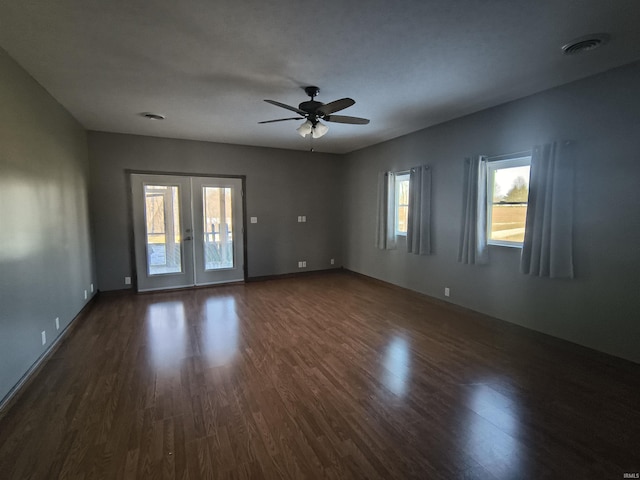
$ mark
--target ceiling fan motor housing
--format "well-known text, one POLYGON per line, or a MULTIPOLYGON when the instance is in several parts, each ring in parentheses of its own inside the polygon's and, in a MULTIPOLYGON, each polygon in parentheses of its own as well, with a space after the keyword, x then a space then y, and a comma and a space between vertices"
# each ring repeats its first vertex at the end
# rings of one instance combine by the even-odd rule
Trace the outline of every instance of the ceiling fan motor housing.
POLYGON ((321 102, 320 102, 312 100, 310 101, 306 101, 299 104, 299 109, 300 109, 310 114, 314 114, 318 108, 325 104, 321 102))
POLYGON ((309 120, 315 124, 317 120, 317 117, 321 117, 323 115, 318 115, 317 110, 320 106, 325 105, 321 102, 315 101, 314 98, 318 95, 320 91, 319 87, 315 86, 308 86, 304 88, 306 94, 311 97, 311 101, 306 101, 299 104, 299 109, 305 111, 309 116, 309 120))

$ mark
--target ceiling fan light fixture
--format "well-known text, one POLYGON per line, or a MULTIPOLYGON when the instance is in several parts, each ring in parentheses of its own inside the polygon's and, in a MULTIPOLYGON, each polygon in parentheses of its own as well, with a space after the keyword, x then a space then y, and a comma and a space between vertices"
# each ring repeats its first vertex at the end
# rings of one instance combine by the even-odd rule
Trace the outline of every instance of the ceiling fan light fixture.
POLYGON ((312 122, 308 120, 307 120, 296 129, 299 134, 303 137, 305 137, 312 132, 313 126, 312 122))
POLYGON ((325 135, 328 131, 329 127, 322 123, 318 121, 314 128, 313 127, 312 134, 313 138, 320 138, 325 135))

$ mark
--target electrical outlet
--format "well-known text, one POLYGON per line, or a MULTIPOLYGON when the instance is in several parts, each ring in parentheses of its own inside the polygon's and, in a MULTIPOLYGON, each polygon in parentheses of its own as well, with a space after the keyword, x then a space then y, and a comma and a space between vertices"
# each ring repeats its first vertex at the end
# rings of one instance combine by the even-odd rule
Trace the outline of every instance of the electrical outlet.
POLYGON ((305 268, 306 268, 307 264, 306 266, 306 261, 303 261, 302 263, 302 267, 305 268))
POLYGON ((450 297, 450 289, 449 287, 445 287, 444 290, 444 294, 446 297, 450 297))
POLYGON ((258 223, 258 218, 256 217, 250 217, 250 223, 254 224, 257 223, 258 223))
POLYGON ((302 261, 298 261, 298 268, 302 268, 302 263, 303 263, 302 261))
POLYGON ((90 285, 90 292, 93 293, 94 291, 94 285, 92 282, 90 285))
POLYGON ((46 343, 46 331, 42 331, 41 334, 42 345, 45 345, 46 343))
POLYGON ((335 264, 335 261, 332 257, 330 260, 330 264, 333 265, 335 264))
POLYGON ((297 218, 297 222, 300 223, 302 222, 302 216, 298 216, 297 218))
POLYGON ((55 321, 56 330, 59 330, 60 326, 59 321, 59 317, 57 317, 56 316, 55 321))
POLYGON ((124 276, 124 284, 127 285, 131 285, 131 277, 126 276, 125 278, 124 276))
POLYGON ((305 223, 306 223, 307 219, 306 221, 306 216, 302 216, 302 222, 305 223))
POLYGON ((87 290, 84 290, 84 299, 86 300, 88 298, 88 294, 87 290))

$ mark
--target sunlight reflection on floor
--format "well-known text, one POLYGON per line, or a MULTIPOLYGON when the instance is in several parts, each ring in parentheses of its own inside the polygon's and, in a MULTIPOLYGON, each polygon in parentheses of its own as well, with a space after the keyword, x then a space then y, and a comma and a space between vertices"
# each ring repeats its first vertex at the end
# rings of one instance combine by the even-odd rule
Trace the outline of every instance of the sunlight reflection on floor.
POLYGON ((489 384, 479 383, 470 386, 470 395, 467 406, 470 410, 465 426, 466 430, 466 449, 470 455, 497 478, 517 478, 522 468, 521 459, 525 453, 521 451, 523 446, 517 438, 521 428, 517 401, 493 389, 489 384))
POLYGON ((395 394, 401 397, 406 394, 407 386, 411 367, 409 345, 405 338, 398 336, 394 336, 388 346, 386 352, 384 361, 385 373, 383 381, 386 386, 395 394))
POLYGON ((211 366, 219 366, 229 363, 237 352, 239 345, 239 324, 236 312, 235 298, 230 297, 213 297, 206 300, 204 311, 203 331, 201 337, 201 349, 203 354, 205 354, 211 366))
POLYGON ((150 304, 147 310, 148 339, 150 352, 150 358, 154 367, 160 369, 179 368, 181 361, 186 356, 187 336, 184 304, 178 301, 150 304))

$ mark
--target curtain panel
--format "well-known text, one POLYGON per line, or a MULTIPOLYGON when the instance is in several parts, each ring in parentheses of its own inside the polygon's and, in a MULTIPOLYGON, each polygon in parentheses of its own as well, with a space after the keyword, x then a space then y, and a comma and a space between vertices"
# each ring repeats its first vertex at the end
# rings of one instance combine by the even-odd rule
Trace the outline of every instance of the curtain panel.
POLYGON ((376 248, 380 249, 396 249, 395 222, 395 176, 393 172, 388 171, 386 172, 380 172, 378 176, 378 195, 377 218, 376 248))
POLYGON ((555 142, 534 147, 532 155, 529 194, 525 234, 521 259, 521 271, 529 275, 554 278, 574 278, 573 251, 573 192, 574 176, 573 161, 568 141, 561 145, 555 142))
POLYGON ((473 158, 465 159, 465 168, 463 190, 463 219, 459 250, 458 261, 467 264, 488 264, 487 233, 487 159, 486 155, 473 158))
POLYGON ((421 255, 431 255, 431 170, 429 166, 425 165, 411 168, 410 173, 409 191, 410 195, 408 213, 407 244, 407 249, 409 253, 421 255))

